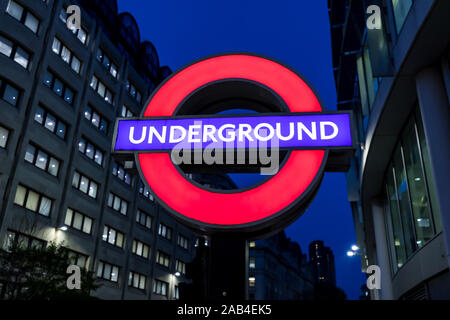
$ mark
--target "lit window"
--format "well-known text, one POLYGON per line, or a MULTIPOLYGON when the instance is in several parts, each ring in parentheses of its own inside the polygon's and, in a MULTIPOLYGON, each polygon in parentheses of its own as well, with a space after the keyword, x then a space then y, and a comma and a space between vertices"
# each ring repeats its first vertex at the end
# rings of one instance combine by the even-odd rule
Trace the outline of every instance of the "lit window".
POLYGON ((145 290, 146 288, 147 277, 141 274, 134 272, 130 271, 129 276, 129 280, 128 285, 137 289, 145 290))
POLYGON ((100 261, 98 265, 97 273, 97 277, 103 279, 114 282, 118 282, 119 275, 120 269, 119 267, 102 261, 100 261))
POLYGON ((249 268, 254 269, 256 266, 255 261, 255 257, 250 257, 249 260, 249 268))
POLYGON ((98 188, 98 184, 92 180, 82 175, 76 171, 75 171, 73 176, 72 185, 73 187, 86 194, 90 197, 96 200, 98 188))
POLYGON ((108 199, 108 207, 109 207, 123 215, 127 215, 128 202, 123 199, 120 197, 112 193, 110 193, 108 199))
POLYGON ((255 278, 256 277, 249 277, 249 287, 254 287, 255 285, 255 281, 256 283, 255 278))
POLYGON ((27 209, 45 216, 49 216, 51 210, 52 204, 52 200, 36 192, 21 185, 19 185, 16 190, 15 198, 14 203, 27 209))
POLYGON ((9 136, 9 130, 1 126, 0 127, 0 148, 6 148, 9 136))
POLYGON ((144 258, 148 258, 149 256, 149 246, 146 244, 142 242, 137 240, 133 240, 132 250, 132 254, 133 253, 144 258))
POLYGON ((66 212, 65 223, 66 226, 71 227, 75 229, 83 232, 87 234, 91 234, 93 221, 90 217, 68 208, 66 212))
POLYGON ((104 231, 102 236, 102 240, 111 244, 118 247, 123 248, 125 235, 121 232, 113 228, 106 225, 104 227, 104 231))
POLYGON ((33 32, 36 33, 38 32, 39 24, 39 19, 30 12, 16 2, 12 0, 9 0, 8 6, 7 7, 6 12, 17 20, 24 24, 27 27, 33 32))

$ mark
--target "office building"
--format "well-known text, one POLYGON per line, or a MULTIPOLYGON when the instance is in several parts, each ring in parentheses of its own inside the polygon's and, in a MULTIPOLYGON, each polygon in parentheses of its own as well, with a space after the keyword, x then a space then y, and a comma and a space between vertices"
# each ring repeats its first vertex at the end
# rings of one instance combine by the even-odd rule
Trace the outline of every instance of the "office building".
POLYGON ((381 290, 370 290, 372 299, 450 299, 450 202, 448 181, 450 176, 450 66, 450 21, 448 17, 450 10, 450 0, 387 0, 381 1, 328 0, 331 29, 333 63, 339 110, 353 110, 359 142, 350 170, 347 175, 348 195, 352 208, 363 273, 371 265, 379 265, 381 272, 381 290))
POLYGON ((323 241, 317 240, 310 243, 309 248, 309 263, 313 276, 315 283, 327 283, 336 286, 336 280, 335 269, 334 256, 333 252, 330 248, 325 246, 323 241))
POLYGON ((185 264, 192 259, 194 235, 177 223, 156 203, 130 163, 115 159, 110 153, 115 117, 138 116, 151 93, 171 71, 166 67, 160 67, 157 53, 151 42, 141 40, 137 23, 129 13, 118 13, 116 0, 86 0, 82 1, 54 0, 0 0, 0 129, 0 240, 4 248, 16 241, 23 241, 29 245, 45 245, 51 241, 62 242, 71 252, 77 264, 95 272, 102 285, 93 295, 106 299, 174 299, 178 297, 178 283, 184 280, 185 264), (67 7, 77 4, 81 9, 81 29, 69 29, 67 7))
POLYGON ((313 298, 314 286, 314 282, 312 274, 306 260, 306 256, 302 252, 298 243, 294 242, 287 238, 285 232, 283 231, 265 239, 249 242, 248 265, 248 300, 308 300, 313 298))

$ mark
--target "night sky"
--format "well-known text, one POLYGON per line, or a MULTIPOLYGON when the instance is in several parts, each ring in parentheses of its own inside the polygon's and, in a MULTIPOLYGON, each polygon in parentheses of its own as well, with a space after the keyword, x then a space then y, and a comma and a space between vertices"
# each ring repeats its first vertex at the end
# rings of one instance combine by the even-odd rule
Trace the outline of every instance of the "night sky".
MULTIPOLYGON (((330 29, 326 1, 296 0, 232 0, 224 1, 202 0, 153 0, 149 1, 137 0, 118 0, 119 12, 128 11, 135 17, 141 32, 141 41, 150 40, 155 46, 158 52, 161 65, 167 65, 174 71, 182 66, 205 56, 222 52, 235 51, 253 52, 273 57, 293 67, 305 76, 316 89, 323 101, 327 110, 336 110, 336 96, 331 63, 330 29)), ((345 177, 344 173, 326 173, 318 194, 309 208, 296 222, 286 229, 287 236, 301 244, 303 252, 307 253, 309 243, 314 240, 322 240, 334 250, 337 278, 337 285, 345 290, 349 299, 358 299, 360 287, 365 281, 365 276, 361 273, 359 257, 348 258, 345 252, 356 242, 350 207, 347 198, 345 177)))

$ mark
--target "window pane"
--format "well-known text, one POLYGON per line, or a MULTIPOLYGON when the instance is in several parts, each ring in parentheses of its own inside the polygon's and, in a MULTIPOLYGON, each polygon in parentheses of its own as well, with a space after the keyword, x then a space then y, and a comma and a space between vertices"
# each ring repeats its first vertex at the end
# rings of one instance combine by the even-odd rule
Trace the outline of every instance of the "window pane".
POLYGON ((92 219, 87 217, 85 217, 84 222, 83 229, 82 231, 88 234, 92 233, 91 232, 92 224, 92 219))
POLYGON ((139 286, 139 275, 137 274, 135 274, 133 280, 133 287, 138 288, 139 286))
POLYGON ((395 174, 397 190, 398 197, 400 208, 400 213, 402 218, 403 228, 405 239, 406 251, 408 258, 415 249, 416 245, 414 237, 413 225, 411 220, 411 210, 409 198, 408 189, 406 178, 405 170, 403 162, 402 154, 400 146, 396 150, 394 157, 395 174))
POLYGON ((99 262, 97 273, 97 277, 102 277, 103 273, 103 262, 99 262))
POLYGON ((74 172, 74 174, 72 184, 73 187, 78 188, 80 177, 80 176, 78 172, 74 172))
POLYGON ((115 78, 117 78, 118 72, 117 70, 119 69, 113 64, 112 63, 110 71, 111 75, 115 78))
POLYGON ((28 67, 29 58, 29 54, 22 49, 21 48, 17 48, 14 59, 15 63, 16 62, 24 68, 27 69, 28 67))
POLYGON ((68 208, 66 212, 65 222, 64 222, 66 226, 71 226, 72 222, 73 211, 72 210, 68 208))
POLYGON ((53 80, 53 75, 49 72, 47 71, 44 78, 44 84, 49 87, 51 88, 51 87, 53 80))
POLYGON ((81 177, 79 189, 81 192, 82 190, 82 192, 87 194, 88 193, 88 189, 89 181, 86 177, 82 176, 81 177))
POLYGON ((55 37, 52 45, 52 48, 53 52, 59 55, 61 48, 61 42, 56 38, 55 37))
POLYGON ((78 30, 78 32, 77 36, 80 41, 84 44, 86 44, 87 39, 87 35, 85 31, 82 28, 78 30))
POLYGON ((103 159, 103 155, 101 151, 97 150, 95 152, 95 162, 101 166, 102 164, 103 159))
POLYGON ((58 122, 57 129, 56 133, 59 137, 64 139, 66 132, 66 125, 61 122, 58 122))
POLYGON ((112 102, 113 97, 112 99, 112 93, 108 90, 107 90, 105 98, 105 101, 109 103, 113 103, 112 102))
POLYGON ((107 133, 108 128, 108 124, 107 123, 103 118, 100 123, 100 126, 99 130, 105 133, 107 133))
POLYGON ((94 147, 90 144, 88 142, 86 149, 86 153, 85 151, 86 156, 90 158, 91 159, 95 158, 94 157, 94 147))
POLYGON ((145 290, 146 284, 146 277, 144 276, 140 276, 139 287, 139 289, 145 290))
POLYGON ((100 121, 100 116, 96 113, 94 112, 92 119, 92 123, 95 127, 99 127, 100 121))
POLYGON ((23 12, 23 8, 15 2, 11 0, 10 0, 8 4, 7 11, 9 14, 18 20, 22 20, 21 19, 23 12))
POLYGON ((95 89, 97 88, 98 80, 96 76, 93 76, 91 81, 90 86, 95 89))
POLYGON ((71 64, 71 67, 75 72, 79 73, 81 68, 81 63, 79 59, 77 57, 73 56, 71 64))
POLYGON ((112 193, 109 193, 108 202, 108 207, 112 207, 113 201, 113 199, 114 197, 112 193))
POLYGON ((37 33, 39 25, 39 20, 32 14, 28 12, 27 15, 25 22, 25 26, 26 26, 32 31, 35 33, 37 33))
POLYGON ((30 145, 28 145, 26 151, 25 156, 25 160, 30 163, 34 163, 34 157, 36 149, 34 146, 30 145))
POLYGON ((42 197, 40 206, 39 211, 39 213, 45 216, 49 216, 51 208, 51 204, 52 204, 51 200, 45 197, 42 197))
POLYGON ((122 248, 123 246, 124 235, 122 233, 118 232, 117 235, 116 244, 117 246, 122 248))
POLYGON ((416 134, 415 126, 413 121, 410 121, 403 136, 405 162, 411 199, 411 203, 413 211, 416 234, 416 241, 419 248, 423 246, 425 242, 431 239, 434 235, 433 230, 430 208, 423 172, 422 162, 421 162, 418 144, 418 138, 416 134))
POLYGON ((101 49, 100 48, 97 50, 97 54, 96 56, 97 60, 101 62, 103 58, 103 53, 101 49))
POLYGON ((126 201, 122 201, 121 206, 120 212, 124 215, 128 214, 127 213, 127 203, 126 201))
POLYGON ((104 269, 103 276, 107 279, 111 279, 111 265, 110 265, 106 263, 104 265, 104 269))
POLYGON ((91 184, 89 188, 89 196, 93 198, 96 198, 97 194, 98 186, 96 183, 92 182, 91 183, 91 184))
POLYGON ((431 202, 431 208, 433 216, 435 228, 435 232, 438 233, 442 231, 442 227, 440 215, 438 207, 435 186, 431 166, 430 160, 427 143, 426 142, 424 130, 419 108, 417 106, 416 111, 416 117, 418 133, 424 166, 427 183, 428 191, 430 196, 431 202))
POLYGON ((73 221, 73 225, 72 225, 75 229, 80 230, 82 229, 83 216, 80 213, 76 212, 75 212, 73 221))
POLYGON ((61 57, 64 62, 69 63, 70 61, 71 53, 67 47, 63 46, 62 48, 61 57))
POLYGON ((115 244, 116 238, 116 231, 114 229, 108 228, 108 236, 107 234, 108 243, 113 244, 115 244))
POLYGON ((38 207, 39 195, 35 192, 33 191, 29 191, 28 193, 26 205, 26 208, 32 211, 36 212, 38 207))
POLYGON ((104 56, 103 59, 103 65, 108 69, 109 69, 110 63, 109 58, 106 56, 104 56))
POLYGON ((48 159, 48 155, 45 153, 41 151, 38 151, 37 157, 36 160, 36 167, 37 167, 43 170, 46 170, 48 159))
POLYGON ((38 123, 43 124, 44 120, 44 110, 42 108, 38 107, 34 118, 38 123))
POLYGON ((80 139, 80 141, 78 145, 78 148, 81 153, 85 153, 86 143, 84 139, 80 139))
POLYGON ((49 166, 48 171, 51 175, 56 176, 58 175, 59 169, 59 161, 54 158, 50 158, 49 166))
POLYGON ((73 91, 67 88, 66 89, 64 95, 64 99, 67 103, 72 104, 74 95, 73 91))
POLYGON ((7 143, 9 134, 9 131, 7 129, 0 126, 0 147, 2 148, 6 148, 7 143))
POLYGON ((1 36, 0 37, 0 52, 8 57, 10 57, 12 50, 12 46, 13 46, 12 42, 1 36))
POLYGON ((11 86, 10 85, 6 85, 3 97, 3 99, 14 106, 16 105, 19 97, 19 91, 11 86))
POLYGON ((111 281, 116 282, 118 281, 118 277, 119 271, 118 267, 114 266, 112 267, 111 280, 111 281))
POLYGON ((393 257, 393 261, 394 273, 398 268, 402 267, 406 260, 406 256, 405 245, 402 228, 401 219, 398 207, 398 200, 397 195, 395 191, 395 186, 393 172, 393 168, 391 167, 388 172, 387 181, 388 212, 388 225, 390 230, 391 246, 391 253, 393 257))
POLYGON ((91 120, 92 116, 92 109, 88 106, 86 106, 85 110, 84 115, 86 119, 91 120))
POLYGON ((64 87, 61 81, 60 80, 55 78, 53 87, 53 91, 60 96, 62 96, 63 92, 63 89, 64 87))
POLYGON ((114 196, 114 202, 113 209, 117 211, 119 211, 120 207, 120 199, 116 196, 114 196))
POLYGON ((100 96, 104 97, 105 95, 105 91, 106 89, 103 83, 99 82, 98 88, 97 91, 100 96))
POLYGON ((25 197, 26 193, 26 188, 23 188, 25 187, 19 185, 16 190, 15 198, 14 203, 18 205, 23 206, 24 204, 25 197))
POLYGON ((55 131, 56 119, 55 117, 49 114, 47 114, 45 125, 45 128, 49 129, 52 133, 53 132, 55 131))
POLYGON ((397 33, 399 33, 401 29, 412 4, 412 0, 392 0, 392 4, 395 20, 396 25, 397 33))

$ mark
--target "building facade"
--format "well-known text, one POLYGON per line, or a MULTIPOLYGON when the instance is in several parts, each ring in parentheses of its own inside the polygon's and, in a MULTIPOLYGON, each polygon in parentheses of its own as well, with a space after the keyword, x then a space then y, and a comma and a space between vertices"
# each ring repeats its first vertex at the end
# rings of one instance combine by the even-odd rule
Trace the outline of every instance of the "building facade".
POLYGON ((333 252, 330 248, 325 246, 323 241, 317 240, 310 243, 309 248, 309 263, 315 283, 327 283, 336 286, 336 274, 335 269, 334 256, 333 252))
POLYGON ((349 200, 351 204, 363 271, 370 265, 379 265, 381 272, 381 290, 370 290, 372 299, 450 299, 450 277, 449 268, 450 246, 450 195, 448 183, 450 175, 450 66, 450 21, 447 16, 450 11, 450 0, 378 0, 374 1, 328 0, 331 29, 333 62, 339 110, 353 110, 360 146, 356 152, 347 178, 349 200))
POLYGON ((248 300, 308 300, 313 298, 314 286, 314 280, 306 260, 306 256, 302 252, 298 243, 294 242, 287 238, 284 231, 282 231, 268 238, 260 240, 249 242, 248 265, 248 300))
POLYGON ((110 152, 115 118, 139 115, 148 97, 155 88, 171 71, 166 67, 160 67, 157 52, 149 41, 141 41, 139 30, 133 17, 127 13, 118 13, 116 0, 90 0, 82 1, 54 0, 0 0, 0 166, 0 240, 4 248, 17 240, 29 245, 45 245, 51 241, 61 243, 70 250, 77 264, 95 272, 102 285, 93 295, 107 299, 174 299, 178 297, 178 282, 184 281, 185 265, 193 256, 194 235, 177 223, 155 203, 130 162, 115 159, 110 152), (68 18, 67 8, 74 4, 81 7, 81 29, 70 30, 66 22, 68 18))

